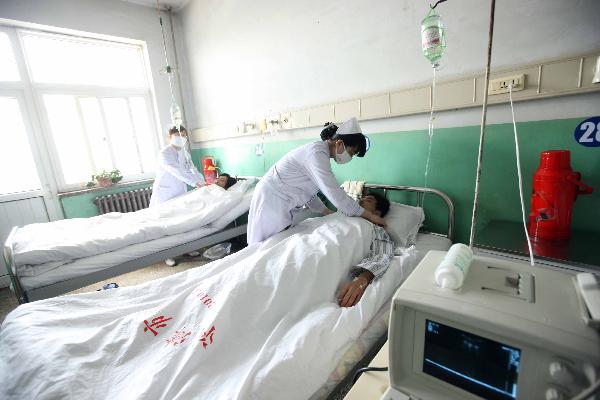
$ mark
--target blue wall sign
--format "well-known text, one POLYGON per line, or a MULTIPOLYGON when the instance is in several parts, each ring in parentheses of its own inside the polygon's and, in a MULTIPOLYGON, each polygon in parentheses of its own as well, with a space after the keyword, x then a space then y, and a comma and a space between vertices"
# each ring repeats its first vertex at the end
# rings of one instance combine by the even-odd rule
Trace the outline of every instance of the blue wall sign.
POLYGON ((600 147, 600 116, 596 116, 585 120, 580 123, 575 129, 574 134, 575 140, 580 144, 587 147, 600 147))

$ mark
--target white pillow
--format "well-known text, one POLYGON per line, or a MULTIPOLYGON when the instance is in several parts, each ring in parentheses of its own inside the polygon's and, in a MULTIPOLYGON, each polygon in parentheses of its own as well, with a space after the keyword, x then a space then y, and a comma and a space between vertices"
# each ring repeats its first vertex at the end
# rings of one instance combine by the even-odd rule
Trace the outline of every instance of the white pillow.
POLYGON ((416 243, 417 233, 425 218, 423 210, 421 207, 416 207, 398 203, 391 202, 389 211, 384 218, 386 222, 386 230, 394 242, 396 246, 407 247, 415 243, 416 243))
POLYGON ((235 192, 244 193, 256 184, 258 180, 257 179, 252 177, 253 178, 244 179, 240 179, 233 185, 228 189, 226 189, 230 192, 235 192))

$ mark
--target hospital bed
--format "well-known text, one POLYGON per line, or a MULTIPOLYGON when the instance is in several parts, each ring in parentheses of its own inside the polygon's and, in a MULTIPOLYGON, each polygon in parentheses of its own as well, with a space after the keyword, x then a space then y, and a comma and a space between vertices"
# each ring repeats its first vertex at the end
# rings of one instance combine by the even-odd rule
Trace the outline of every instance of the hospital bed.
MULTIPOLYGON (((387 340, 390 310, 393 291, 375 316, 356 340, 351 345, 341 358, 336 367, 321 387, 309 400, 317 400, 326 399, 328 400, 341 399, 353 383, 354 374, 360 369, 367 366, 387 340)), ((414 194, 414 204, 419 207, 423 207, 425 198, 429 196, 435 197, 445 205, 447 213, 446 233, 439 233, 433 232, 423 227, 419 230, 413 250, 417 254, 406 271, 408 275, 430 250, 447 250, 452 244, 454 232, 454 206, 452 200, 444 193, 435 189, 419 187, 372 184, 365 184, 365 190, 382 191, 387 198, 392 193, 406 192, 414 194)))
MULTIPOLYGON (((15 260, 15 236, 19 228, 14 226, 4 244, 4 258, 14 291, 20 304, 57 296, 102 280, 137 270, 152 264, 246 234, 246 224, 240 222, 249 209, 253 188, 245 192, 240 201, 216 220, 207 225, 185 232, 161 237, 147 241, 133 244, 111 251, 76 259, 35 276, 20 276, 15 260)), ((242 176, 236 178, 247 183, 259 179, 251 176, 242 176)))
POLYGON ((424 195, 441 197, 448 210, 448 231, 444 234, 419 232, 415 246, 403 247, 385 274, 369 285, 361 301, 352 308, 341 308, 332 300, 339 281, 348 275, 348 265, 355 265, 369 250, 372 225, 361 218, 347 218, 337 213, 326 217, 308 219, 262 243, 253 245, 218 261, 161 279, 136 286, 49 299, 20 306, 5 319, 0 337, 0 351, 8 356, 0 359, 0 368, 8 372, 0 381, 0 394, 20 396, 36 393, 62 397, 91 397, 132 398, 142 397, 169 398, 289 398, 316 399, 333 398, 352 376, 352 372, 377 351, 386 335, 390 299, 395 291, 429 249, 447 249, 451 243, 454 220, 452 201, 437 190, 404 186, 368 185, 368 189, 415 192, 420 203, 424 195), (95 379, 78 379, 84 376, 95 379))

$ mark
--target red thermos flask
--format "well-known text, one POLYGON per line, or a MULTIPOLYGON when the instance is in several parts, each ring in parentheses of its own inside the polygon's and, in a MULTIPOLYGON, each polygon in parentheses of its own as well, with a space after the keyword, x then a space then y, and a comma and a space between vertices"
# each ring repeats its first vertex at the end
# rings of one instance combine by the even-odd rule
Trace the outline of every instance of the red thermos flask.
POLYGON ((206 183, 206 184, 210 184, 214 183, 217 177, 217 172, 216 168, 214 164, 214 158, 211 156, 207 156, 202 159, 203 171, 206 183))
POLYGON ((573 204, 579 194, 589 194, 593 193, 593 188, 582 183, 580 173, 572 170, 570 166, 570 150, 550 150, 541 152, 540 165, 533 178, 533 191, 531 201, 531 207, 528 230, 531 237, 535 239, 558 240, 569 240, 573 204))

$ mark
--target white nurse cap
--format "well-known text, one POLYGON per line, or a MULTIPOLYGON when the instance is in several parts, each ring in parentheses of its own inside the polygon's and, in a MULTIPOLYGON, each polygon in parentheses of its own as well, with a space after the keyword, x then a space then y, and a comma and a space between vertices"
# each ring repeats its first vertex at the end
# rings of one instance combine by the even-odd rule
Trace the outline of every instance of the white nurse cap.
POLYGON ((351 118, 339 126, 336 132, 336 135, 344 135, 362 133, 362 131, 358 122, 356 118, 351 118))

